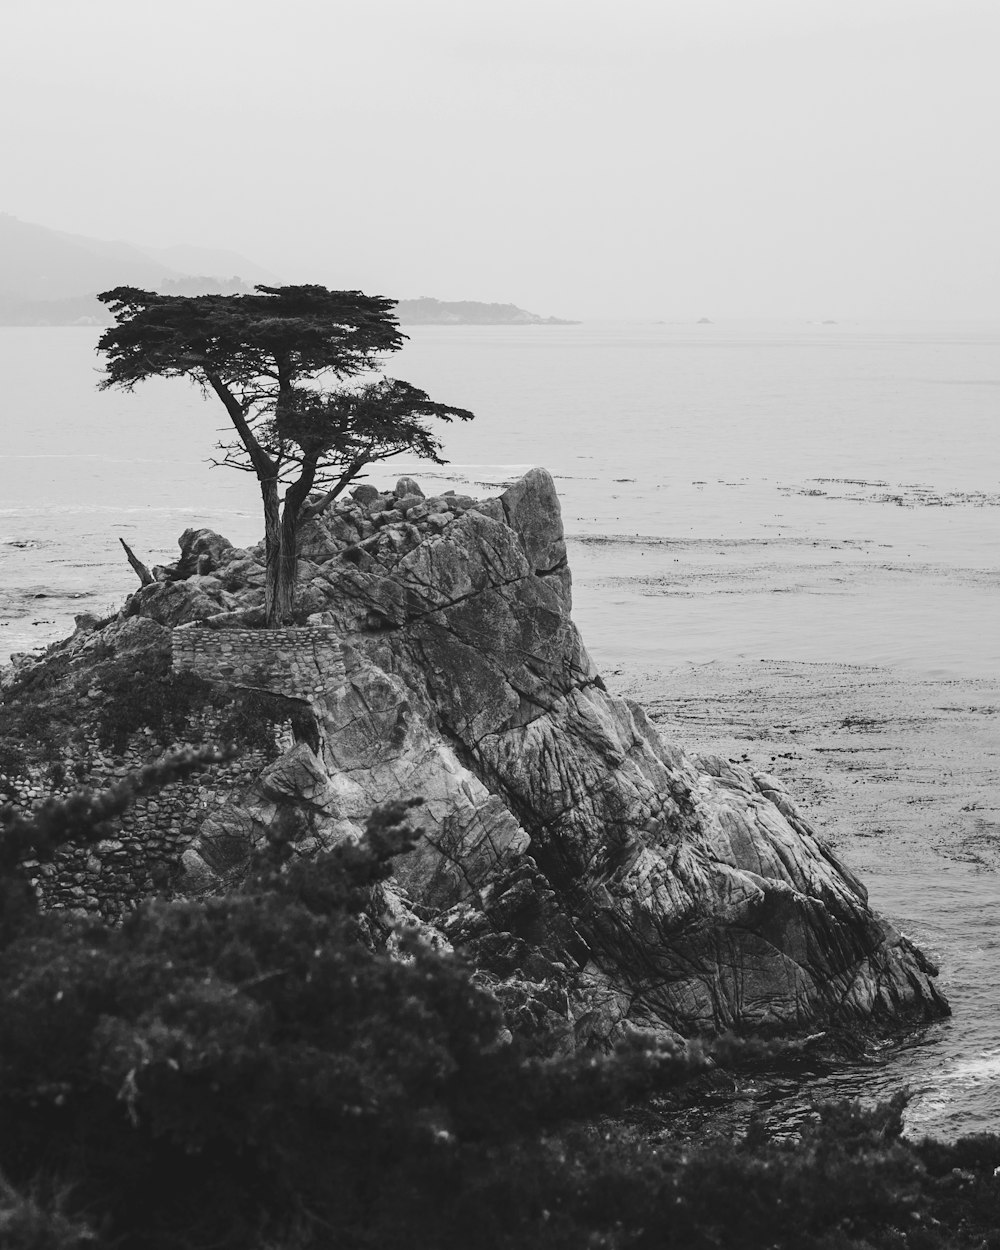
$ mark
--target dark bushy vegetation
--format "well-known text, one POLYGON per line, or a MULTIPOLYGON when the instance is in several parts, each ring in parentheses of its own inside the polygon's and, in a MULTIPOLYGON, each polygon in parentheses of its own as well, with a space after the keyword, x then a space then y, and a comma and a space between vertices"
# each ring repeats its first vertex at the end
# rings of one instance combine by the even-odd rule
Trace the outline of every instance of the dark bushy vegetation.
MULTIPOLYGON (((531 1058, 505 1036, 496 1002, 475 987, 462 963, 410 939, 404 960, 390 958, 371 942, 381 884, 416 837, 407 803, 377 810, 360 845, 346 845, 307 864, 290 862, 286 831, 278 830, 242 892, 200 902, 148 902, 118 929, 83 919, 37 914, 21 894, 0 939, 0 1245, 6 1250, 57 1250, 93 1246, 159 1250, 355 1248, 359 1250, 577 1250, 581 1247, 785 1250, 935 1250, 998 1245, 1000 1140, 912 1144, 901 1138, 902 1099, 870 1112, 851 1105, 825 1108, 794 1143, 771 1141, 760 1128, 741 1141, 694 1146, 652 1139, 615 1117, 630 1102, 673 1085, 712 1062, 708 1049, 635 1042, 609 1057, 531 1058)), ((7 881, 25 847, 37 853, 99 825, 110 799, 97 795, 88 814, 54 803, 36 825, 8 814, 1 848, 7 881)))
POLYGON ((53 785, 60 785, 60 771, 66 768, 58 757, 68 744, 79 747, 80 702, 89 707, 84 717, 93 726, 100 747, 121 756, 132 734, 149 729, 154 742, 164 748, 174 742, 200 740, 196 716, 206 710, 216 717, 211 737, 275 756, 274 725, 295 719, 301 708, 299 701, 260 691, 225 691, 193 673, 172 673, 169 647, 163 645, 117 654, 96 649, 74 663, 67 654, 56 651, 11 686, 0 709, 0 773, 22 776, 31 764, 47 764, 53 785))
POLYGON ((150 729, 161 744, 199 736, 192 719, 201 711, 213 711, 221 718, 212 727, 212 738, 263 751, 270 756, 276 754, 272 726, 290 719, 297 701, 263 691, 222 689, 193 673, 171 673, 169 659, 151 667, 143 657, 130 663, 122 656, 102 674, 97 675, 104 698, 94 717, 99 743, 119 754, 123 752, 131 735, 142 729, 150 729))
POLYGON ((120 656, 103 671, 99 670, 93 674, 94 685, 101 691, 102 701, 95 709, 94 723, 99 743, 119 755, 124 751, 129 737, 140 729, 149 728, 160 742, 174 741, 184 734, 193 713, 208 701, 213 690, 206 681, 191 673, 171 674, 169 657, 156 655, 157 663, 150 665, 145 654, 136 657, 120 656))

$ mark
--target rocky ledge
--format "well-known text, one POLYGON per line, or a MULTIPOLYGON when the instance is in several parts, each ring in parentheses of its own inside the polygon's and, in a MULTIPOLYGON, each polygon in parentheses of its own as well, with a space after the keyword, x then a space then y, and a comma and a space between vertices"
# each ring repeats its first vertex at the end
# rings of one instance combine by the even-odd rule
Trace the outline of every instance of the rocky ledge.
MULTIPOLYGON (((122 617, 101 629, 103 655, 142 620, 143 630, 237 630, 215 683, 269 690, 296 705, 277 755, 251 779, 217 794, 183 850, 176 887, 191 894, 234 884, 246 872, 252 851, 290 806, 300 814, 299 856, 355 835, 375 802, 422 795, 424 839, 383 892, 374 927, 391 943, 401 921, 417 925, 431 941, 464 952, 504 1005, 512 1027, 547 1049, 609 1044, 633 1028, 668 1033, 837 1031, 874 1033, 935 1018, 949 1010, 933 981, 937 971, 910 941, 869 909, 865 887, 816 835, 777 779, 718 757, 686 755, 680 746, 662 740, 639 706, 608 694, 571 619, 571 583, 557 497, 549 474, 535 469, 495 499, 480 501, 452 494, 426 499, 413 479, 402 479, 392 495, 364 485, 307 527, 300 546, 300 626, 270 638, 275 663, 240 667, 247 630, 258 624, 263 578, 261 549, 238 550, 207 530, 184 535, 181 561, 132 597, 122 617), (287 672, 298 673, 294 690, 280 683, 287 672)), ((202 655, 190 642, 174 650, 175 671, 181 655, 202 655)))

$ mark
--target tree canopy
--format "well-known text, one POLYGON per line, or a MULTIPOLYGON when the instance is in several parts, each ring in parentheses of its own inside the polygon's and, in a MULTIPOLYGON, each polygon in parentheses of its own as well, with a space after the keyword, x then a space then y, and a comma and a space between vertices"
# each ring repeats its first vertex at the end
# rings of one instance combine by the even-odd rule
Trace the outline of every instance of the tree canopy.
POLYGON ((213 389, 216 380, 246 408, 293 386, 297 380, 328 372, 341 379, 367 369, 378 354, 398 351, 405 339, 392 312, 396 301, 355 291, 332 291, 318 285, 271 287, 258 285, 254 294, 181 296, 160 294, 129 287, 118 287, 97 296, 115 314, 118 324, 104 332, 97 347, 107 356, 106 377, 100 387, 132 386, 153 376, 197 376, 213 389))
POLYGON ((295 466, 298 471, 309 475, 310 487, 322 485, 330 487, 321 499, 302 508, 303 520, 317 513, 341 492, 370 463, 406 454, 444 464, 440 439, 427 424, 427 418, 471 420, 470 412, 432 401, 425 392, 406 382, 391 378, 381 378, 362 387, 325 392, 296 387, 281 400, 276 408, 272 442, 284 447, 284 476, 295 466))
POLYGON ((329 503, 373 462, 406 453, 441 463, 441 445, 426 423, 430 420, 470 420, 471 411, 432 401, 426 393, 406 382, 385 378, 349 389, 342 382, 374 369, 384 355, 399 350, 405 339, 393 314, 394 300, 358 292, 332 291, 317 285, 256 287, 254 294, 178 296, 119 286, 98 296, 116 316, 116 325, 106 330, 97 344, 107 363, 100 387, 129 389, 152 377, 188 377, 223 402, 236 436, 223 445, 220 463, 255 473, 260 485, 264 511, 267 574, 266 603, 268 624, 280 624, 289 617, 293 602, 297 531, 302 519, 329 503), (326 488, 322 500, 306 504, 315 487, 326 488))

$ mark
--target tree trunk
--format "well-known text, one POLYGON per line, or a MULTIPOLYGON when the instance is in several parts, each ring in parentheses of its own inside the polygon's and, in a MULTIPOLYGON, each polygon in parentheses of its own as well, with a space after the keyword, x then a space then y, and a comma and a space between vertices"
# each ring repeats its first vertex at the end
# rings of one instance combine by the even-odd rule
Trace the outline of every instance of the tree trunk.
POLYGON ((265 610, 266 624, 270 629, 284 624, 284 617, 291 608, 284 609, 281 600, 280 582, 282 534, 278 494, 278 483, 276 479, 260 480, 265 525, 265 610))
MULTIPOLYGON (((217 373, 206 367, 203 374, 225 407, 245 449, 259 481, 263 503, 265 530, 265 614, 267 626, 274 627, 281 625, 290 613, 292 606, 282 603, 281 584, 281 552, 282 534, 278 493, 280 462, 269 455, 255 437, 247 418, 244 407, 217 373)), ((286 390, 288 383, 278 383, 286 390)))
POLYGON ((279 551, 275 603, 275 612, 276 624, 285 624, 290 621, 294 608, 296 578, 297 552, 298 509, 294 507, 286 495, 281 517, 279 551))
MULTIPOLYGON (((279 516, 276 481, 272 484, 273 488, 273 523, 269 520, 268 497, 265 493, 265 531, 267 558, 266 622, 269 628, 276 628, 288 623, 291 619, 294 607, 296 577, 298 529, 304 506, 315 477, 317 456, 304 459, 299 478, 287 488, 279 516)), ((262 483, 262 492, 269 483, 262 483)))

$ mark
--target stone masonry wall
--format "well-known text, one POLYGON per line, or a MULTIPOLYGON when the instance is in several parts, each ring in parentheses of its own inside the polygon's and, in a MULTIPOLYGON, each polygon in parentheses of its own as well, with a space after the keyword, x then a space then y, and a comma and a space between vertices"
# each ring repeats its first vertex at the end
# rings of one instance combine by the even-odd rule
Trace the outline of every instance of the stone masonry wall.
MULTIPOLYGON (((108 838, 91 845, 61 847, 50 863, 24 863, 44 909, 71 909, 117 921, 143 898, 158 891, 168 891, 179 870, 181 856, 213 809, 252 784, 271 757, 261 749, 247 749, 234 759, 140 797, 113 823, 108 838)), ((214 730, 219 713, 206 711, 190 723, 183 740, 167 744, 156 742, 148 729, 133 736, 122 754, 114 754, 91 733, 65 760, 64 770, 72 780, 57 785, 41 774, 13 787, 25 810, 49 795, 63 799, 77 789, 98 790, 106 788, 168 751, 219 739, 214 730)), ((276 748, 284 746, 288 726, 275 726, 276 748)))
MULTIPOLYGON (((95 845, 62 847, 51 862, 25 864, 43 906, 120 919, 139 899, 161 889, 168 892, 184 851, 212 811, 250 788, 275 753, 293 744, 290 723, 274 725, 275 752, 247 748, 235 759, 182 782, 173 783, 153 794, 141 796, 114 825, 112 835, 95 845)), ((262 690, 308 702, 345 679, 342 649, 335 631, 325 626, 290 627, 275 630, 213 629, 195 623, 172 630, 172 671, 189 671, 218 684, 262 690)), ((133 735, 123 753, 115 754, 91 733, 58 763, 59 771, 34 769, 29 776, 7 779, 6 795, 25 811, 51 796, 64 798, 77 789, 105 789, 166 751, 218 740, 217 725, 223 716, 216 709, 206 709, 192 720, 179 742, 158 743, 149 729, 133 735)))
POLYGON ((342 648, 335 629, 323 626, 301 626, 276 629, 213 629, 196 622, 175 628, 172 633, 173 672, 190 671, 208 680, 264 690, 294 698, 309 700, 342 683, 345 676, 342 648))

